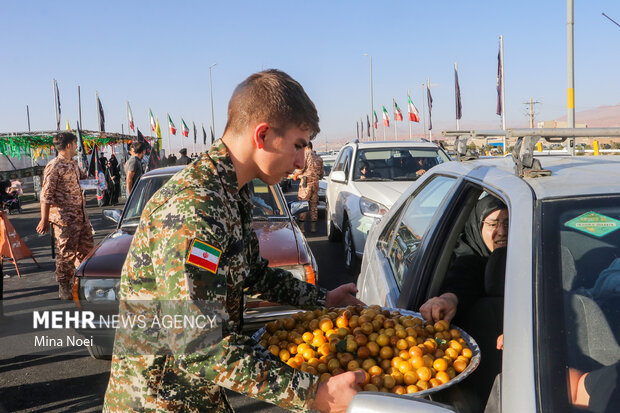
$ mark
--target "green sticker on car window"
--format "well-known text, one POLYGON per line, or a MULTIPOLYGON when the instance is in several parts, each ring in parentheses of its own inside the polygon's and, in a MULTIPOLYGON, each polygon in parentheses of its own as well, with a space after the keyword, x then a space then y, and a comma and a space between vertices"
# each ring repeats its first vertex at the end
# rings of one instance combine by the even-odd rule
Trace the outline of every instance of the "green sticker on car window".
POLYGON ((565 226, 578 230, 597 237, 602 237, 620 228, 620 221, 607 216, 590 211, 579 216, 565 223, 565 226))

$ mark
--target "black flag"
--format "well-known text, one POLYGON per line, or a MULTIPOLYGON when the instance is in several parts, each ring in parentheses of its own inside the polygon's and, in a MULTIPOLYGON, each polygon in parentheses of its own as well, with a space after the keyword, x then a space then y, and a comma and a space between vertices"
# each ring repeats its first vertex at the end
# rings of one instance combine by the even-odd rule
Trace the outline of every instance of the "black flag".
POLYGON ((98 174, 100 167, 98 152, 97 147, 95 144, 92 149, 91 157, 88 169, 88 176, 93 178, 98 179, 98 174))
POLYGON ((214 139, 215 141, 213 127, 210 127, 211 139, 211 145, 213 145, 214 139))
POLYGON ((203 139, 203 144, 206 145, 207 136, 206 132, 204 128, 204 125, 202 125, 203 139))
POLYGON ((84 145, 82 136, 79 123, 77 124, 78 152, 78 163, 80 170, 86 174, 88 170, 88 159, 84 145))
POLYGON ((57 82, 54 78, 54 89, 56 108, 55 106, 57 121, 57 130, 60 130, 61 114, 61 107, 60 102, 59 91, 57 83, 57 82))
POLYGON ((97 97, 97 104, 99 115, 99 127, 101 132, 105 132, 105 122, 104 111, 100 100, 98 96, 97 97))
POLYGON ((197 138, 197 132, 195 123, 192 121, 193 126, 194 138, 194 144, 196 144, 197 138))
POLYGON ((368 113, 367 116, 367 137, 368 137, 372 136, 370 134, 370 123, 368 113))
POLYGON ((428 130, 432 130, 432 121, 431 117, 432 109, 432 104, 433 100, 431 94, 429 85, 427 83, 427 97, 428 105, 429 121, 429 125, 428 130))
POLYGON ((361 138, 360 137, 359 128, 359 123, 360 122, 356 121, 356 127, 357 139, 361 138))
POLYGON ((500 51, 498 51, 498 60, 497 79, 497 83, 496 87, 497 91, 497 96, 496 115, 502 116, 503 111, 502 102, 501 95, 502 97, 502 72, 501 49, 501 44, 500 46, 500 51))
POLYGON ((461 119, 462 114, 461 97, 459 82, 457 69, 455 64, 455 91, 456 113, 456 119, 461 119))

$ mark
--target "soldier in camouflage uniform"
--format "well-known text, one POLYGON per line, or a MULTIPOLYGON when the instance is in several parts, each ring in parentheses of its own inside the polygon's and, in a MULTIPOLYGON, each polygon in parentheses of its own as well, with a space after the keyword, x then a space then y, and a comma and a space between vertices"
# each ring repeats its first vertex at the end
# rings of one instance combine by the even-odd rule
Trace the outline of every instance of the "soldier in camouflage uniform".
POLYGON ((71 282, 76 268, 94 246, 91 226, 85 208, 85 200, 79 184, 79 179, 86 179, 85 175, 79 168, 76 161, 72 159, 75 155, 77 150, 77 137, 69 132, 64 132, 54 136, 54 143, 59 155, 47 165, 44 171, 42 190, 40 195, 41 211, 41 219, 36 229, 41 234, 47 232, 50 221, 53 225, 55 242, 58 249, 56 257, 56 280, 59 284, 59 297, 66 300, 72 299, 71 282))
MULTIPOLYGON (((316 232, 316 221, 318 220, 319 182, 324 177, 323 160, 312 148, 311 142, 305 150, 304 165, 303 169, 295 173, 295 179, 300 179, 298 194, 298 200, 308 200, 311 225, 311 232, 316 232)), ((299 220, 302 231, 304 230, 306 217, 306 213, 299 213, 299 220)))
POLYGON ((215 142, 207 153, 178 173, 152 197, 145 208, 122 271, 120 292, 122 317, 124 304, 130 300, 172 300, 206 302, 221 309, 220 336, 215 343, 197 343, 192 350, 174 351, 174 340, 154 339, 147 333, 133 337, 117 332, 110 378, 105 398, 104 412, 155 411, 232 412, 222 387, 296 411, 344 411, 365 376, 359 372, 347 372, 320 384, 317 376, 294 369, 272 356, 254 340, 241 334, 245 294, 259 293, 266 300, 308 308, 361 303, 352 294, 357 293, 354 284, 347 284, 329 292, 296 279, 286 270, 268 268, 268 262, 260 257, 258 239, 252 227, 252 204, 246 183, 257 177, 271 185, 278 183, 282 177, 303 166, 303 149, 319 130, 316 109, 299 84, 283 72, 271 70, 252 75, 236 88, 229 104, 227 125, 222 139, 215 142), (134 339, 136 349, 146 349, 145 341, 156 347, 135 356, 126 351, 134 339))

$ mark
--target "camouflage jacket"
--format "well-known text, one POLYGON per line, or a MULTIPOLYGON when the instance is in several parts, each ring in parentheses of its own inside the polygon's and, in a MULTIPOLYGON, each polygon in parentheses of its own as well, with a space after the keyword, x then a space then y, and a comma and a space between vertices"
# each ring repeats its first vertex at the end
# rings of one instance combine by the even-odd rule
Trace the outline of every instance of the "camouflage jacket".
POLYGON ((50 208, 49 221, 55 224, 64 226, 74 224, 82 225, 88 219, 85 209, 85 202, 79 182, 80 179, 86 179, 86 177, 80 170, 75 160, 71 159, 66 159, 60 152, 57 157, 47 164, 44 170, 42 188, 40 196, 40 202, 50 204, 50 208))
MULTIPOLYGON (((145 207, 122 271, 120 292, 122 316, 123 301, 132 300, 170 300, 203 301, 224 309, 220 334, 215 342, 170 353, 159 348, 136 355, 123 354, 120 350, 123 339, 117 332, 110 379, 105 398, 104 411, 118 412, 137 411, 232 411, 221 386, 295 411, 307 411, 314 399, 318 385, 318 377, 292 368, 271 355, 255 341, 240 333, 243 321, 244 294, 260 293, 263 299, 308 308, 324 305, 327 291, 296 279, 287 271, 269 268, 267 261, 260 257, 257 237, 252 227, 252 206, 247 186, 239 190, 235 171, 226 146, 218 139, 207 154, 178 173, 154 195, 145 207), (215 266, 204 263, 193 253, 196 242, 221 252, 215 266)), ((169 341, 143 334, 133 338, 137 341, 153 340, 151 344, 165 346, 169 341)))

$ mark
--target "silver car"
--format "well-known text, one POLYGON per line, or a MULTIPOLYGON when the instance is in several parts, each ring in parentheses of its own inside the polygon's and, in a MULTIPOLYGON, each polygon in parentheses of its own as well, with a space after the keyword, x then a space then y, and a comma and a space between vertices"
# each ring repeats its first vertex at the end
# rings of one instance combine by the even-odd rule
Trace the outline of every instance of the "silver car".
POLYGON ((345 253, 345 268, 352 274, 357 274, 368 232, 372 225, 379 220, 406 189, 425 172, 434 166, 450 160, 447 154, 437 145, 427 142, 361 142, 355 141, 344 146, 340 151, 327 180, 326 209, 327 235, 330 241, 336 241, 342 237, 345 253))
MULTIPOLYGON (((355 397, 348 412, 414 412, 478 411, 510 413, 583 411, 571 404, 569 374, 607 371, 607 385, 618 386, 617 372, 620 361, 620 206, 620 158, 611 156, 539 158, 543 166, 552 175, 535 178, 522 178, 515 174, 515 164, 512 157, 445 163, 432 169, 406 191, 379 223, 369 232, 358 282, 359 298, 367 303, 417 311, 426 300, 439 294, 454 248, 471 210, 482 194, 492 194, 508 206, 509 227, 505 267, 505 285, 503 296, 503 345, 501 374, 497 377, 488 400, 477 400, 478 408, 466 401, 467 394, 458 385, 429 397, 431 401, 402 396, 362 393, 355 397)), ((612 405, 604 411, 620 411, 620 406, 612 405)))

